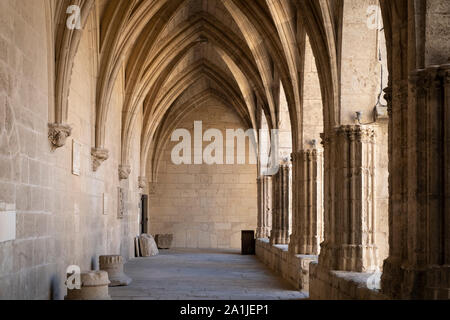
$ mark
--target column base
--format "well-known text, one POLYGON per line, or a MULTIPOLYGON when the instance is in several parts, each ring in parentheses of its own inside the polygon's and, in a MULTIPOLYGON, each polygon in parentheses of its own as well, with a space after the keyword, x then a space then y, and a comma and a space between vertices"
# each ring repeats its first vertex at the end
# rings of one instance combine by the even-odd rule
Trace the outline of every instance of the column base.
POLYGON ((433 266, 428 269, 427 273, 426 278, 425 299, 430 300, 450 300, 450 265, 445 265, 443 266, 433 266))
POLYGON ((393 299, 416 300, 421 299, 425 299, 426 275, 426 270, 421 270, 416 267, 413 267, 402 264, 399 259, 389 258, 384 262, 383 273, 381 280, 381 289, 383 293, 393 299))
POLYGON ((270 238, 270 244, 273 245, 288 245, 289 243, 289 233, 288 231, 280 230, 272 230, 270 238))
POLYGON ((338 258, 338 265, 337 270, 347 271, 352 272, 373 272, 379 270, 378 263, 378 248, 374 245, 341 245, 337 254, 338 258))
POLYGON ((369 245, 365 246, 361 245, 335 245, 325 241, 321 246, 322 246, 319 258, 319 262, 321 266, 330 270, 336 270, 350 272, 374 272, 380 269, 378 263, 378 248, 374 245, 369 245))
POLYGON ((269 238, 270 236, 270 231, 266 228, 258 228, 256 234, 256 238, 258 239, 262 239, 269 238))
POLYGON ((289 252, 294 255, 309 255, 318 256, 320 251, 320 249, 319 251, 320 245, 314 246, 316 245, 306 245, 304 244, 308 242, 303 237, 292 234, 290 237, 289 248, 289 252))

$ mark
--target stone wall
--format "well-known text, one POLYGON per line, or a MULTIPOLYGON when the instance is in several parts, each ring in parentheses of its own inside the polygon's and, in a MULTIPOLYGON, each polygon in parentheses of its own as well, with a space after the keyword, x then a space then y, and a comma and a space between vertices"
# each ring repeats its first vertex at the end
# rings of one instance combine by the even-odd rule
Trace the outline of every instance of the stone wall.
POLYGON ((305 57, 304 84, 304 103, 303 116, 303 137, 305 148, 311 148, 312 140, 316 140, 317 147, 320 147, 320 135, 323 131, 323 106, 318 73, 316 63, 310 44, 308 35, 306 36, 305 57))
POLYGON ((256 255, 260 261, 293 285, 297 289, 301 291, 309 291, 309 264, 313 261, 317 260, 317 256, 295 255, 291 254, 288 250, 288 245, 271 245, 269 239, 257 239, 256 244, 256 255))
MULTIPOLYGON (((84 270, 98 267, 98 256, 104 254, 122 254, 126 258, 132 257, 133 247, 132 239, 138 233, 138 196, 139 156, 134 157, 131 164, 133 171, 129 180, 122 183, 129 193, 128 213, 123 220, 117 219, 117 203, 119 182, 118 169, 120 158, 120 138, 122 95, 122 81, 118 80, 110 106, 107 130, 107 147, 110 151, 110 159, 94 174, 92 168, 91 148, 94 140, 97 42, 93 16, 89 20, 75 62, 69 102, 68 124, 73 128, 73 133, 63 148, 52 151, 48 137, 48 123, 53 122, 51 118, 53 104, 50 87, 53 80, 49 76, 53 61, 50 52, 47 24, 51 19, 46 14, 46 2, 42 0, 25 1, 1 0, 0 6, 0 103, 0 200, 16 207, 17 214, 16 229, 16 240, 0 243, 0 299, 60 299, 66 294, 64 285, 66 268, 70 265, 78 265, 84 270), (81 176, 72 175, 72 139, 81 144, 81 176), (103 193, 107 194, 108 214, 103 214, 103 193)), ((138 127, 134 139, 136 155, 139 155, 140 130, 138 127)))
MULTIPOLYGON (((336 271, 332 271, 320 267, 316 262, 312 262, 309 267, 310 273, 310 288, 309 292, 311 300, 387 300, 387 297, 380 293, 379 289, 369 289, 367 283, 368 280, 373 274, 336 271)), ((382 274, 378 274, 378 281, 381 275, 382 274)))
MULTIPOLYGON (((154 234, 170 233, 174 234, 174 246, 184 248, 241 248, 241 230, 256 230, 257 221, 257 164, 249 164, 248 157, 245 165, 201 165, 173 164, 171 160, 172 148, 180 142, 167 142, 157 176, 157 181, 153 183, 155 194, 149 198, 150 232, 154 234)), ((177 127, 189 130, 194 138, 194 121, 203 121, 203 131, 213 128, 221 130, 223 135, 225 148, 226 129, 234 129, 243 128, 238 116, 230 109, 211 101, 211 102, 187 115, 177 127)), ((211 142, 203 142, 204 149, 211 142)), ((194 146, 192 142, 192 158, 194 154, 194 146)))

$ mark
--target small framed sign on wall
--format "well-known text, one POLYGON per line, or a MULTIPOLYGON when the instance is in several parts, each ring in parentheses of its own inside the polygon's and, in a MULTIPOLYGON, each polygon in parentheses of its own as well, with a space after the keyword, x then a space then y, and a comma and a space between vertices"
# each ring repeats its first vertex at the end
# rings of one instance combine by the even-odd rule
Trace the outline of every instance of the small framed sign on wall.
POLYGON ((105 193, 103 193, 103 215, 108 215, 108 195, 105 193))
POLYGON ((72 148, 72 174, 78 176, 82 175, 81 174, 81 154, 82 144, 74 140, 71 141, 73 141, 72 148))

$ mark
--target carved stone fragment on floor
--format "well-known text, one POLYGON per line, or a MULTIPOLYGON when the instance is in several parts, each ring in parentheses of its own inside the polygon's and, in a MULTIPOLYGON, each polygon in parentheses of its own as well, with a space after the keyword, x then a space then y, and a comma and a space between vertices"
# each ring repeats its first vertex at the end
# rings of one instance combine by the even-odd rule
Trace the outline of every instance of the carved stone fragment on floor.
POLYGON ((172 247, 173 239, 173 234, 158 234, 155 236, 155 240, 157 244, 158 249, 169 249, 172 247))
POLYGON ((159 254, 159 251, 156 243, 154 239, 151 235, 145 234, 144 234, 139 237, 141 256, 144 257, 148 257, 155 256, 159 254))
POLYGON ((122 256, 118 255, 108 255, 106 256, 100 256, 99 260, 100 270, 107 272, 109 277, 110 282, 109 287, 123 286, 128 286, 133 280, 124 273, 124 264, 122 256))
POLYGON ((110 283, 107 271, 91 271, 85 272, 80 274, 81 280, 81 289, 68 290, 67 297, 66 295, 65 300, 111 300, 108 287, 110 283))

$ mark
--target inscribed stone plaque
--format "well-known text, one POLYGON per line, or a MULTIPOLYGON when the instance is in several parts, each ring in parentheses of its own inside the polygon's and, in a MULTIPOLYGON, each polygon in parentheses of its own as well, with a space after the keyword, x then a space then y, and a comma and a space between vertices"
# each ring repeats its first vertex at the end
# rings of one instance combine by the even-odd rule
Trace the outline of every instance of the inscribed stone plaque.
POLYGON ((80 176, 81 172, 81 150, 82 146, 81 143, 78 142, 74 140, 71 141, 73 141, 72 150, 72 174, 75 175, 80 176))
POLYGON ((106 193, 104 193, 103 196, 103 215, 108 215, 108 197, 106 193))

